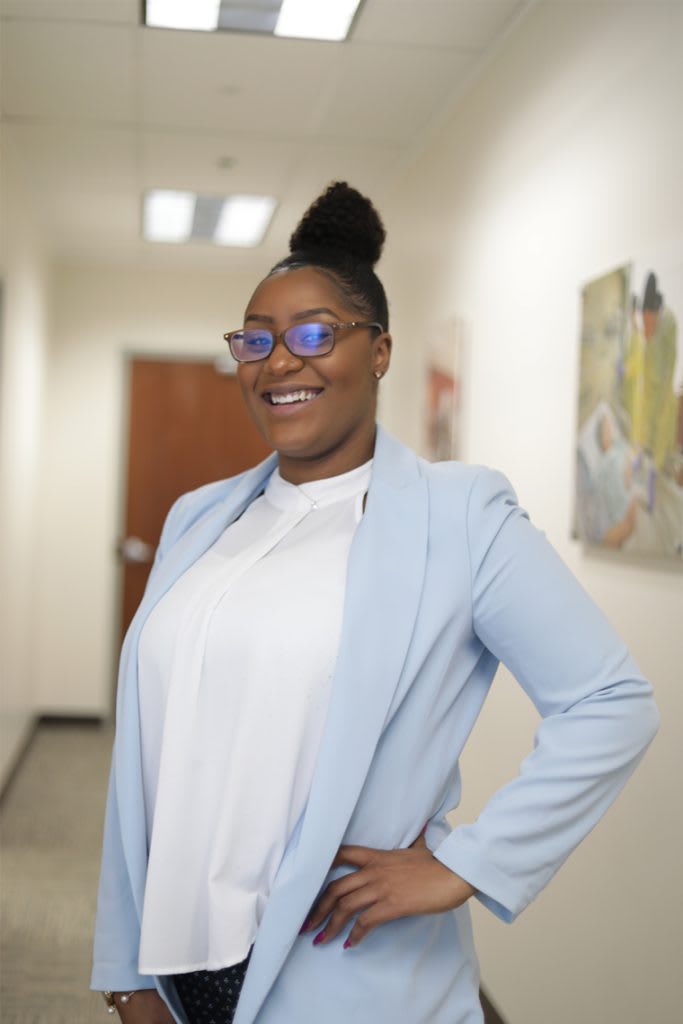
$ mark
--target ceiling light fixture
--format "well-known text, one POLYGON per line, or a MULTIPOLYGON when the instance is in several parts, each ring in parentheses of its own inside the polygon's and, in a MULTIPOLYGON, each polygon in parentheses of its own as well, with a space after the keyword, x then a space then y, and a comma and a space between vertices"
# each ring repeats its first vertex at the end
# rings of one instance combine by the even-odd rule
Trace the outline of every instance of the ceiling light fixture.
POLYGON ((218 25, 220 4, 221 0, 146 0, 145 21, 146 25, 152 27, 162 27, 174 29, 212 31, 217 29, 218 25))
POLYGON ((248 247, 258 245, 263 238, 270 222, 276 206, 276 200, 270 196, 236 195, 225 199, 214 233, 213 240, 216 244, 248 247))
POLYGON ((192 230, 196 200, 195 194, 187 191, 151 190, 144 196, 143 233, 146 240, 157 242, 171 242, 180 243, 188 240, 192 230))
POLYGON ((274 31, 275 36, 281 36, 336 41, 341 41, 346 38, 358 7, 360 0, 291 0, 283 0, 278 19, 274 31))

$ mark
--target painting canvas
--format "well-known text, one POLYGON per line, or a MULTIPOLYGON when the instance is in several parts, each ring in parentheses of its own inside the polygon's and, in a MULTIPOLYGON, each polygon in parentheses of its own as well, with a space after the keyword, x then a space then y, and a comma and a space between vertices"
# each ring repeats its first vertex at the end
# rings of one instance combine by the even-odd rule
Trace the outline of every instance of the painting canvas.
POLYGON ((460 421, 462 394, 461 371, 461 349, 462 333, 459 320, 453 318, 434 331, 427 359, 424 431, 424 455, 432 461, 455 459, 460 455, 460 421))
POLYGON ((582 291, 581 354, 577 444, 577 478, 574 532, 586 543, 629 553, 683 560, 683 361, 679 336, 683 305, 683 265, 679 258, 660 254, 658 258, 638 260, 587 283, 582 291))

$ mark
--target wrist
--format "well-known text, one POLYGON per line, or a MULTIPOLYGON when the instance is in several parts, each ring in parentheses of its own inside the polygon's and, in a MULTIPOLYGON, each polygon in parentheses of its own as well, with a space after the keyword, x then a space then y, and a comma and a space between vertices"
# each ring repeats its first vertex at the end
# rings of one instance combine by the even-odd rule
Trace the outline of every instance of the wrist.
POLYGON ((477 893, 477 889, 460 876, 454 873, 455 877, 455 883, 454 888, 456 893, 457 901, 456 906, 461 905, 477 893))
POLYGON ((128 1003, 137 990, 133 990, 126 992, 113 992, 105 989, 102 994, 108 1013, 113 1015, 116 1011, 117 1007, 116 997, 119 996, 119 1002, 124 1005, 128 1003))
POLYGON ((479 891, 460 875, 439 861, 446 875, 451 895, 449 901, 453 910, 463 904, 479 891))

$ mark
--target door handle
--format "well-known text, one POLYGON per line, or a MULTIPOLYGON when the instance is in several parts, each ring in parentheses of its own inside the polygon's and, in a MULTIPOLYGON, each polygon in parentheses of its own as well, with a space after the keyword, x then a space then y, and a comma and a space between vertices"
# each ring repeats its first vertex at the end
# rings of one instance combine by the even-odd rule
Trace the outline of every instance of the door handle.
POLYGON ((154 546, 135 536, 123 538, 117 545, 117 553, 120 559, 126 564, 136 564, 140 565, 152 563, 154 554, 154 546))

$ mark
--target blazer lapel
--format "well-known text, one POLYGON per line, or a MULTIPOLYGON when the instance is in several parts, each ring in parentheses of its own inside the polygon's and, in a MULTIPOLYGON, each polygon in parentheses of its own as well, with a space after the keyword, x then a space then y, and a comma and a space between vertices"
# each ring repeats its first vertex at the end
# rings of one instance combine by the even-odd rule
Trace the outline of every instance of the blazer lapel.
POLYGON ((357 802, 385 722, 405 662, 423 586, 427 548, 428 504, 426 483, 419 472, 417 456, 379 428, 365 514, 356 532, 350 554, 341 642, 324 730, 307 806, 282 861, 288 866, 279 873, 260 923, 234 1024, 251 1024, 283 964, 302 923, 327 874, 357 802))
POLYGON ((234 521, 258 494, 277 463, 277 455, 272 455, 246 473, 225 499, 208 507, 171 548, 152 575, 142 601, 128 631, 122 651, 117 704, 117 730, 114 754, 116 780, 124 853, 138 915, 141 919, 142 913, 147 855, 146 821, 141 797, 142 773, 137 675, 137 655, 140 633, 152 609, 170 587, 218 538, 230 522, 234 521))

